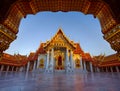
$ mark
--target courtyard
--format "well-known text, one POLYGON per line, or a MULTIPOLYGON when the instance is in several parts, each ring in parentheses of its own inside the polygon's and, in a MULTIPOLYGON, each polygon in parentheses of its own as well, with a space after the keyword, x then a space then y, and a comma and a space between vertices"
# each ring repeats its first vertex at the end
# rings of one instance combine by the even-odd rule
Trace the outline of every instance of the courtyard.
POLYGON ((0 91, 120 91, 120 73, 102 73, 86 73, 82 72, 66 73, 62 72, 52 73, 29 72, 30 73, 18 72, 4 72, 0 73, 0 91))

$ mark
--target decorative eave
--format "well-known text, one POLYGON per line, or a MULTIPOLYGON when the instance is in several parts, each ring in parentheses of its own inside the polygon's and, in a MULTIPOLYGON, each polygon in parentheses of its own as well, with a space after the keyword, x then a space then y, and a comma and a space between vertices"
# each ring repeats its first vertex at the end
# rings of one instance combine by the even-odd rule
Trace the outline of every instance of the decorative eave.
POLYGON ((33 58, 34 61, 38 59, 38 55, 41 54, 46 54, 46 52, 44 48, 44 45, 47 43, 41 43, 39 47, 35 53, 34 57, 33 58))
POLYGON ((82 60, 85 61, 91 61, 92 63, 93 59, 89 53, 84 53, 82 56, 82 60))
POLYGON ((31 52, 28 57, 28 61, 34 61, 34 59, 35 53, 33 52, 31 52))
POLYGON ((93 64, 98 67, 105 67, 116 66, 120 66, 120 62, 117 56, 117 54, 111 54, 113 55, 105 56, 101 55, 96 57, 94 57, 94 61, 93 64), (101 57, 104 57, 104 59, 102 58, 101 60, 101 57))
POLYGON ((114 66, 120 66, 120 61, 116 60, 109 60, 111 61, 103 62, 99 63, 98 65, 99 67, 103 67, 114 66))
POLYGON ((45 45, 44 46, 45 49, 47 49, 47 48, 50 44, 55 38, 58 34, 62 34, 66 41, 71 45, 72 49, 75 49, 76 48, 72 40, 71 42, 69 38, 67 38, 67 37, 64 33, 61 28, 57 30, 59 31, 52 37, 50 41, 47 41, 45 45))
POLYGON ((13 55, 12 55, 5 53, 4 52, 1 62, 0 60, 0 64, 4 65, 17 66, 22 66, 26 65, 27 61, 28 63, 27 59, 27 56, 23 55, 25 56, 19 54, 15 55, 17 54, 13 55))
POLYGON ((77 47, 76 48, 73 52, 74 54, 78 54, 83 55, 84 53, 79 44, 80 43, 77 43, 73 44, 77 47))
POLYGON ((47 43, 41 43, 39 49, 38 47, 37 53, 42 54, 46 54, 46 52, 44 48, 44 45, 47 43))

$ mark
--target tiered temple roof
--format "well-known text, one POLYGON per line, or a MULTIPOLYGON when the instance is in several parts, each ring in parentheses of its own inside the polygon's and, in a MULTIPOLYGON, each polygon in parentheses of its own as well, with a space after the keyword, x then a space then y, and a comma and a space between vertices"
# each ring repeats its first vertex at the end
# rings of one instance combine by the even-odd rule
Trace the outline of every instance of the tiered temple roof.
POLYGON ((84 54, 84 53, 81 47, 80 47, 79 43, 75 43, 76 48, 73 53, 76 54, 84 54))
POLYGON ((0 64, 8 65, 15 66, 22 66, 26 64, 27 62, 27 56, 26 55, 22 55, 18 54, 12 55, 5 53, 4 52, 1 62, 0 60, 0 64))
POLYGON ((61 42, 65 42, 66 45, 67 43, 72 50, 76 48, 75 47, 73 41, 69 40, 62 30, 63 29, 58 29, 57 33, 51 38, 51 40, 45 43, 44 48, 47 49, 50 45, 50 44, 54 43, 57 44, 55 43, 61 44, 61 42), (57 36, 60 35, 59 37, 57 36), (62 36, 62 37, 61 38, 61 36, 62 36))
POLYGON ((93 63, 98 66, 101 67, 113 66, 117 66, 120 65, 120 62, 118 58, 117 54, 111 54, 113 55, 105 56, 101 55, 94 57, 94 62, 93 63))
POLYGON ((31 52, 28 57, 28 61, 35 61, 35 53, 33 52, 31 52))
POLYGON ((84 53, 82 56, 82 60, 85 61, 93 61, 93 59, 90 54, 91 53, 84 53))

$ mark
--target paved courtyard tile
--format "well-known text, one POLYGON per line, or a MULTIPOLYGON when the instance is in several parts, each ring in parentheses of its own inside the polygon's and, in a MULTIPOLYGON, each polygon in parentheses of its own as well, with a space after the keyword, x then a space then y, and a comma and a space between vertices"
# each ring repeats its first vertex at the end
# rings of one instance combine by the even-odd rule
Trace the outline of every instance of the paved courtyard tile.
POLYGON ((120 91, 120 73, 53 73, 53 74, 34 72, 30 72, 26 74, 27 73, 17 72, 7 72, 9 73, 2 72, 4 73, 0 73, 0 91, 120 91))

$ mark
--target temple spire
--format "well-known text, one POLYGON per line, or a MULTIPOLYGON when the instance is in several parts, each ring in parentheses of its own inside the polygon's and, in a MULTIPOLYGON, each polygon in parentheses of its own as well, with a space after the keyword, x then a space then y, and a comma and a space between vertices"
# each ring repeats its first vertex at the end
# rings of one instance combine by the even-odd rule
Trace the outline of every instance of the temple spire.
POLYGON ((63 35, 63 33, 62 28, 59 28, 57 34, 58 34, 62 33, 63 35))

